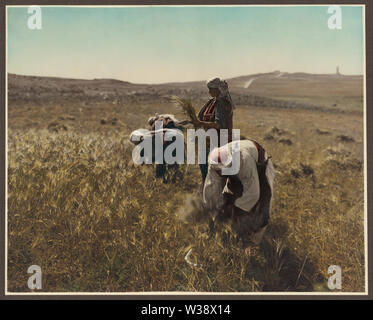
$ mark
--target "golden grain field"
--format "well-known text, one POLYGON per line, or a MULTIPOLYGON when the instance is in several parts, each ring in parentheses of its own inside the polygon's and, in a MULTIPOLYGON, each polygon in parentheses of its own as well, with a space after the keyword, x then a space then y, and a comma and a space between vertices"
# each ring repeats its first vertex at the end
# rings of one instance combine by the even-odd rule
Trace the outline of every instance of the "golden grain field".
POLYGON ((110 105, 103 102, 94 106, 50 104, 45 105, 14 103, 9 106, 8 153, 8 290, 12 292, 27 292, 28 267, 35 264, 41 267, 43 275, 43 292, 139 292, 160 291, 209 292, 318 291, 327 291, 328 266, 339 265, 342 269, 342 291, 364 291, 364 211, 363 114, 331 113, 307 110, 293 110, 238 105, 234 115, 235 128, 241 129, 241 133, 260 142, 272 156, 276 170, 275 193, 270 225, 257 256, 247 257, 236 243, 229 226, 220 225, 215 236, 210 236, 206 219, 201 218, 199 198, 201 187, 201 179, 198 165, 181 166, 175 183, 165 184, 156 179, 153 165, 136 166, 131 161, 132 145, 127 141, 131 130, 144 126, 146 119, 156 111, 178 113, 169 105, 140 104, 110 105), (194 267, 185 262, 184 256, 193 247, 190 259, 202 266, 194 267), (180 217, 186 212, 199 213, 184 221, 180 217), (66 126, 53 130, 48 126, 54 122, 66 126))

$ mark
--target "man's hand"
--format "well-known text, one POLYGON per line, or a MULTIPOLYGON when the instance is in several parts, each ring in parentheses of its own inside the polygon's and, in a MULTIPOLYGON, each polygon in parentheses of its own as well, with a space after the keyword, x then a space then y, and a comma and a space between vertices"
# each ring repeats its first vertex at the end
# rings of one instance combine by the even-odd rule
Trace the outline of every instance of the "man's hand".
POLYGON ((198 128, 201 127, 201 121, 200 121, 196 118, 194 119, 191 120, 191 121, 194 127, 198 128))
POLYGON ((204 128, 202 129, 207 130, 211 128, 218 129, 220 129, 220 125, 216 122, 212 122, 202 121, 198 119, 192 119, 191 121, 194 127, 197 128, 204 128))

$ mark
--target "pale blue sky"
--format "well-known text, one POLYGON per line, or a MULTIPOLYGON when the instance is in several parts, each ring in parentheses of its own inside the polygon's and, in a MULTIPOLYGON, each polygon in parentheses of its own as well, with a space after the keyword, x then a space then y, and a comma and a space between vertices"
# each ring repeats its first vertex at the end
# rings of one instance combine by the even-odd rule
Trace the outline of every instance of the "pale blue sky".
POLYGON ((251 6, 229 7, 147 7, 42 7, 42 30, 29 30, 27 26, 27 7, 9 7, 7 16, 8 26, 8 72, 20 74, 80 78, 112 78, 141 83, 157 83, 175 81, 205 80, 217 76, 225 78, 248 74, 278 70, 288 72, 334 73, 338 64, 343 74, 363 74, 364 42, 362 17, 363 7, 342 6, 342 30, 332 30, 328 29, 328 6, 316 6, 256 7, 251 6))

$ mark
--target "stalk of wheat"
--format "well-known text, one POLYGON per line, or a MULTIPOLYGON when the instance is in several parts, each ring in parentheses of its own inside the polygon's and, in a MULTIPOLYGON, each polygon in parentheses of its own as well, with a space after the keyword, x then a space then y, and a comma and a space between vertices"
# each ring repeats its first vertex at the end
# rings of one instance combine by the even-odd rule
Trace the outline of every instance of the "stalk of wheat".
POLYGON ((183 98, 176 96, 171 96, 170 99, 173 102, 176 107, 181 108, 184 114, 188 117, 189 117, 192 122, 197 120, 197 117, 195 109, 192 104, 191 99, 190 97, 184 98, 183 98))

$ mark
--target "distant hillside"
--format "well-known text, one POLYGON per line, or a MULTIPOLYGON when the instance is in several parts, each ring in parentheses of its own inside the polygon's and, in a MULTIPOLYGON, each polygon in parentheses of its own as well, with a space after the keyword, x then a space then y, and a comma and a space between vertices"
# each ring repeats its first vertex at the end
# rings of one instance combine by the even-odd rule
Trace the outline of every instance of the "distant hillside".
MULTIPOLYGON (((363 76, 350 76, 331 74, 324 74, 290 73, 275 71, 274 72, 240 76, 227 79, 233 99, 238 106, 248 106, 290 108, 299 108, 337 112, 363 112, 363 76)), ((57 102, 66 103, 77 102, 83 105, 107 101, 116 104, 141 103, 163 103, 167 101, 166 96, 175 95, 189 95, 199 104, 209 98, 206 82, 202 81, 156 84, 139 84, 113 79, 95 79, 91 80, 50 77, 27 76, 12 74, 8 74, 8 96, 11 107, 12 102, 21 100, 27 103, 44 103, 57 102)))

